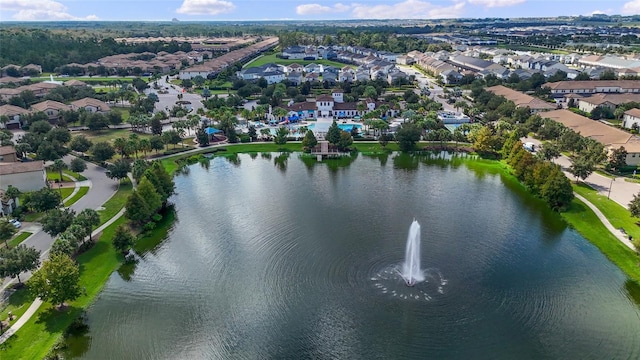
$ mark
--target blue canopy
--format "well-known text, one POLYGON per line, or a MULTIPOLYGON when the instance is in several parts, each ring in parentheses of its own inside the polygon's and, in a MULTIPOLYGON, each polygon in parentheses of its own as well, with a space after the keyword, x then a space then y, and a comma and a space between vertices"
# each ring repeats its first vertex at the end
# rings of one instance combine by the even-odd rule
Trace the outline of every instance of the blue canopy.
POLYGON ((205 130, 208 136, 209 135, 216 134, 216 133, 220 133, 223 131, 218 129, 210 127, 207 127, 205 130))

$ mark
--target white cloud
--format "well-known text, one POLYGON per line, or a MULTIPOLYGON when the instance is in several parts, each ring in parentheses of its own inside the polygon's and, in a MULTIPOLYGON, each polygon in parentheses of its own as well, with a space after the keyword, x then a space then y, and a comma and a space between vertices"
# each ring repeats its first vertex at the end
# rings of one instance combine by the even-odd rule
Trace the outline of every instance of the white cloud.
POLYGON ((68 13, 68 8, 61 3, 51 0, 0 0, 0 8, 4 12, 14 12, 12 18, 16 20, 26 21, 41 20, 98 20, 97 15, 90 15, 84 18, 75 16, 68 13))
POLYGON ((450 6, 443 6, 435 5, 429 2, 418 0, 407 0, 399 3, 388 5, 375 5, 351 4, 353 17, 364 19, 417 19, 440 18, 454 18, 460 16, 465 5, 465 2, 457 2, 450 6))
POLYGON ((640 14, 640 0, 635 0, 627 2, 623 5, 622 10, 622 14, 627 15, 635 15, 640 14))
POLYGON ((184 0, 182 6, 175 11, 178 13, 192 15, 215 15, 232 12, 236 7, 232 2, 221 0, 184 0))
POLYGON ((610 14, 614 12, 613 9, 607 9, 603 11, 601 10, 595 10, 590 13, 586 14, 587 16, 598 15, 606 14, 610 14))
POLYGON ((344 12, 349 10, 350 6, 339 3, 332 6, 326 6, 313 3, 315 4, 306 4, 300 5, 296 7, 296 13, 299 15, 310 15, 331 13, 335 13, 344 12))
POLYGON ((500 7, 507 7, 512 6, 523 3, 527 0, 469 0, 469 3, 476 5, 479 5, 484 6, 489 8, 500 7))

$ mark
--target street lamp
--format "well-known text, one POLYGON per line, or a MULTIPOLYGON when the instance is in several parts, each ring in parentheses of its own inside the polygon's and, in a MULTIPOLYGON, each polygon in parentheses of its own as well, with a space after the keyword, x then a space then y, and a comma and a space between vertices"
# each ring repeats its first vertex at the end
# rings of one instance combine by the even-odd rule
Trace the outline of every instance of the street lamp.
POLYGON ((612 184, 615 180, 615 178, 612 178, 610 184, 608 192, 608 195, 607 197, 609 200, 611 191, 612 184))

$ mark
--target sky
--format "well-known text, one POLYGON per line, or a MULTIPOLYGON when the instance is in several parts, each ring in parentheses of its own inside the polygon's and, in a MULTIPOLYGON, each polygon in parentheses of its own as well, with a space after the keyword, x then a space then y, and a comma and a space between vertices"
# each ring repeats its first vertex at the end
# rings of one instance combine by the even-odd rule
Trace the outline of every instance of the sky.
POLYGON ((174 18, 184 21, 266 20, 337 20, 360 19, 423 19, 456 18, 517 17, 544 17, 568 15, 589 15, 598 13, 631 15, 640 14, 640 0, 352 0, 333 1, 319 0, 108 0, 0 0, 0 21, 45 21, 78 20, 129 21, 133 20, 150 21, 168 21, 174 18))

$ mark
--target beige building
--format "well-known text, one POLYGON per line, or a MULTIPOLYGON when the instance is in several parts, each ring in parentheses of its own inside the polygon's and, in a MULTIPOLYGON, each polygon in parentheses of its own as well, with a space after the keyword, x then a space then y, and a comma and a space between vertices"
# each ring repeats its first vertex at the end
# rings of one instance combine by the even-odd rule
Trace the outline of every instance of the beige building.
POLYGON ((63 111, 67 111, 71 110, 71 107, 62 103, 55 101, 48 100, 32 105, 31 108, 32 112, 43 112, 47 115, 49 122, 55 122, 59 121, 61 117, 60 112, 63 111))
POLYGON ((70 103, 71 109, 77 111, 80 109, 85 109, 85 111, 93 113, 109 113, 110 109, 109 105, 104 102, 97 99, 87 97, 82 99, 77 100, 70 103))
POLYGON ((501 85, 497 86, 490 87, 486 89, 486 90, 513 102, 516 106, 520 108, 525 107, 529 107, 532 112, 534 113, 553 110, 557 108, 555 105, 551 104, 540 99, 536 98, 515 90, 511 89, 501 85))
POLYGON ((613 111, 621 104, 632 102, 640 102, 640 94, 633 94, 629 93, 621 94, 610 94, 601 93, 586 97, 582 97, 578 99, 577 104, 579 109, 585 112, 590 113, 597 108, 606 109, 613 111))
POLYGON ((603 144, 609 152, 623 146, 627 152, 626 164, 631 165, 640 165, 640 138, 617 128, 605 124, 574 113, 568 110, 563 109, 547 112, 542 116, 556 121, 584 136, 589 137, 603 144))
POLYGON ((6 105, 0 106, 0 117, 5 116, 9 119, 6 123, 0 122, 0 128, 17 129, 21 128, 22 124, 21 120, 21 116, 29 114, 29 111, 20 107, 12 105, 6 105))

